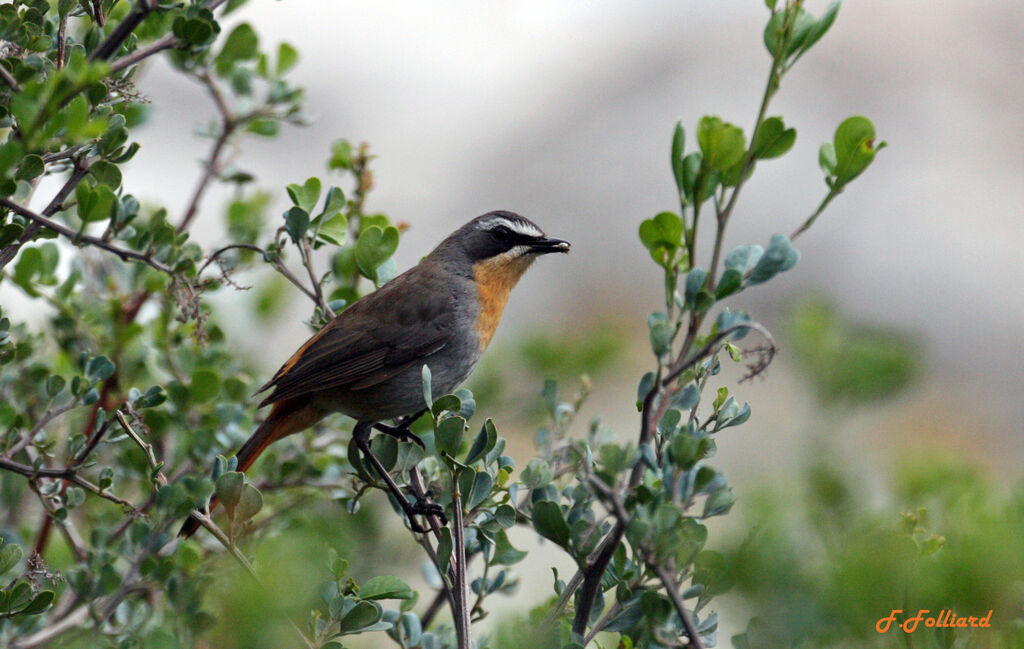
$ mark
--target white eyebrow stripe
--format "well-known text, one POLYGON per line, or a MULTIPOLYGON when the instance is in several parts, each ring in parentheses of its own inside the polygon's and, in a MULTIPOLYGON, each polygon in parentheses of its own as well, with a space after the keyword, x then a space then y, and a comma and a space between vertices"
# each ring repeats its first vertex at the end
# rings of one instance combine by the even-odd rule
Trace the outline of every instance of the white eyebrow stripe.
POLYGON ((481 228, 489 230, 500 226, 504 226, 516 233, 526 236, 540 238, 546 236, 540 230, 527 223, 502 217, 495 217, 479 224, 481 228))

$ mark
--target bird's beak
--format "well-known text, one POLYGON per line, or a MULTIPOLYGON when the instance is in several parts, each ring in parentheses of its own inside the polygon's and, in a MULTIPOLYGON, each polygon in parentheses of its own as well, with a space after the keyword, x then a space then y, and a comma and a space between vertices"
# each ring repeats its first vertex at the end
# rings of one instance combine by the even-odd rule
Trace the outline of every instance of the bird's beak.
POLYGON ((570 243, 564 240, 553 238, 544 238, 533 241, 528 244, 531 253, 540 254, 545 254, 559 252, 564 253, 568 253, 570 249, 570 243))

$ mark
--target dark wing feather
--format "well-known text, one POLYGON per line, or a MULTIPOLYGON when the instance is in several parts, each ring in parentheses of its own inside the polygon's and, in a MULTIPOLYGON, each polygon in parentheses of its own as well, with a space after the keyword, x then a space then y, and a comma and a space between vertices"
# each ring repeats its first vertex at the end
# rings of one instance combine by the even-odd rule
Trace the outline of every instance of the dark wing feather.
POLYGON ((384 381, 444 347, 453 335, 455 316, 452 295, 435 274, 418 266, 393 280, 380 289, 363 298, 341 313, 298 350, 260 391, 273 387, 273 392, 261 403, 260 407, 282 400, 311 392, 336 388, 362 389, 384 381))

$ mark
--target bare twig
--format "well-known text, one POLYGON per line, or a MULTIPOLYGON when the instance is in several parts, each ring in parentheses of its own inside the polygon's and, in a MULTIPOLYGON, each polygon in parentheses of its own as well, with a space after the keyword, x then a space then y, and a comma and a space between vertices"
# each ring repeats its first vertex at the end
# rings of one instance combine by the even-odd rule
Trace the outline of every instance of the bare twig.
POLYGON ((324 297, 320 280, 317 278, 312 266, 312 251, 308 240, 304 239, 300 245, 300 255, 312 285, 316 303, 327 316, 332 319, 335 315, 332 309, 328 305, 324 297))
MULTIPOLYGON (((110 59, 134 30, 155 7, 156 3, 149 0, 139 0, 132 9, 125 17, 96 48, 90 56, 90 60, 99 61, 110 59)), ((98 16, 96 21, 101 23, 102 16, 98 16)))
POLYGON ((119 505, 131 511, 136 511, 133 504, 103 489, 77 474, 77 470, 70 468, 41 468, 37 469, 31 466, 4 458, 0 458, 0 470, 7 470, 31 478, 43 477, 48 478, 55 478, 67 480, 101 497, 119 505))
POLYGON ((675 581, 663 566, 653 562, 645 556, 648 567, 654 571, 663 585, 679 616, 692 647, 703 649, 703 643, 691 616, 683 601, 675 581))
POLYGON ((174 48, 180 44, 178 40, 173 34, 169 34, 148 45, 137 49, 133 52, 113 61, 110 68, 111 73, 116 73, 140 62, 145 59, 162 51, 174 48))
POLYGON ((813 225, 816 220, 833 199, 841 193, 841 189, 831 188, 828 193, 816 209, 790 236, 790 241, 794 240, 813 225))
MULTIPOLYGON (((83 164, 77 164, 65 183, 42 212, 43 216, 49 217, 61 210, 64 202, 88 172, 88 166, 83 164)), ((0 250, 0 269, 4 268, 16 255, 21 246, 31 240, 43 226, 40 222, 34 221, 27 226, 17 242, 8 245, 0 250)))
POLYGON ((456 474, 452 474, 453 493, 453 504, 454 550, 453 564, 455 569, 455 580, 453 587, 458 608, 458 614, 455 618, 456 634, 459 649, 470 649, 470 616, 468 606, 467 574, 466 555, 462 501, 460 490, 456 474))
POLYGON ((15 203, 6 198, 0 197, 0 206, 4 207, 60 234, 75 243, 85 243, 105 250, 117 256, 125 261, 132 260, 137 260, 167 274, 174 274, 172 269, 144 254, 115 246, 99 238, 77 232, 55 221, 15 203))
POLYGON ((200 202, 211 182, 219 173, 221 169, 221 157, 225 148, 240 122, 235 119, 233 115, 217 85, 209 73, 204 71, 196 75, 208 89, 214 101, 221 118, 221 130, 215 141, 208 158, 204 164, 204 170, 193 193, 187 209, 177 228, 178 232, 185 231, 190 225, 197 213, 200 202))
POLYGON ((0 63, 0 80, 2 80, 16 93, 22 93, 22 88, 10 72, 0 63))
MULTIPOLYGON (((681 597, 676 582, 663 566, 657 563, 644 548, 638 548, 647 566, 659 577, 682 622, 689 640, 689 645, 698 649, 703 649, 703 644, 689 611, 687 610, 681 597)), ((609 488, 596 476, 588 475, 588 482, 609 508, 612 514, 623 528, 628 526, 630 517, 618 493, 614 490, 609 488)))
MULTIPOLYGON (((667 386, 687 370, 714 353, 718 345, 731 335, 742 329, 751 329, 756 331, 766 339, 770 346, 772 357, 776 347, 774 339, 768 330, 758 322, 751 320, 725 328, 689 359, 680 358, 660 383, 662 387, 667 386)), ((765 365, 756 371, 763 371, 765 365)))
POLYGON ((45 426, 77 405, 79 397, 75 397, 66 404, 57 408, 48 409, 46 412, 29 432, 21 437, 4 455, 4 457, 12 458, 31 443, 32 440, 45 426))
POLYGON ((158 462, 155 455, 153 446, 143 441, 130 425, 122 412, 117 409, 115 415, 124 432, 143 450, 152 469, 156 472, 152 479, 159 485, 163 486, 167 484, 167 480, 163 473, 158 470, 162 467, 158 462))

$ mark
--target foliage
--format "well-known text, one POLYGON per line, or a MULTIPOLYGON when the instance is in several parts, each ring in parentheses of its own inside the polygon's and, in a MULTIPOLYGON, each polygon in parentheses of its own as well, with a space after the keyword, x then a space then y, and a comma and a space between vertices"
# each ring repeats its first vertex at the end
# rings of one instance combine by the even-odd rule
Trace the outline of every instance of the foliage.
POLYGON ((1023 486, 998 485, 991 475, 955 459, 928 454, 903 461, 869 485, 840 467, 814 461, 791 483, 753 492, 742 515, 744 527, 753 531, 725 542, 721 557, 734 591, 757 616, 736 646, 835 646, 840 638, 844 646, 903 647, 910 641, 921 647, 969 647, 1018 646, 1021 641, 1024 571, 1020 565, 1023 486), (881 635, 875 628, 894 609, 902 610, 901 622, 925 608, 935 617, 943 610, 981 617, 993 610, 990 629, 919 628, 907 636, 894 628, 881 635))
MULTIPOLYGON (((786 72, 833 24, 838 3, 816 19, 797 0, 771 9, 764 38, 771 59, 767 87, 749 140, 741 128, 711 115, 697 121, 696 147, 687 152, 684 127, 676 126, 670 154, 680 207, 641 222, 638 236, 662 274, 666 303, 647 319, 653 359, 638 388, 639 432, 627 443, 594 420, 577 433, 574 421, 588 390, 567 399, 552 380, 541 393, 549 423, 539 432, 537 456, 517 467, 495 422, 477 414, 473 394, 432 395, 429 368, 424 367, 424 416, 412 424, 423 444, 377 435, 367 456, 352 442, 350 425, 335 418, 271 450, 248 476, 220 453, 238 446, 253 428, 254 409, 247 398, 260 383, 248 359, 235 352, 208 297, 251 267, 268 266, 311 300, 313 329, 394 275, 401 228, 365 207, 373 183, 368 148, 340 140, 332 146, 326 170, 341 177, 336 187, 315 176, 284 187, 291 205, 268 231, 268 192, 255 188, 252 175, 227 163, 231 143, 245 134, 274 138, 282 122, 302 123, 302 92, 287 81, 299 55, 286 43, 266 51, 256 31, 243 21, 224 34, 219 20, 245 0, 174 4, 25 0, 0 7, 3 142, 0 146, 0 280, 15 285, 49 315, 45 327, 33 330, 18 313, 0 312, 0 486, 6 535, 33 553, 0 549, 5 572, 23 565, 23 575, 4 590, 0 637, 9 646, 212 646, 273 647, 292 644, 337 649, 353 635, 372 634, 408 648, 470 647, 471 627, 486 615, 488 598, 514 589, 513 567, 528 555, 509 540, 512 527, 529 528, 578 567, 568 580, 554 573, 554 600, 533 613, 536 646, 584 646, 600 632, 617 633, 622 647, 713 646, 718 619, 707 605, 728 586, 721 557, 705 550, 708 519, 728 513, 736 499, 724 475, 710 464, 719 432, 747 421, 751 409, 716 379, 725 356, 759 375, 776 351, 768 330, 741 312, 716 308, 725 301, 792 268, 800 257, 792 243, 870 163, 876 151, 873 127, 863 116, 845 119, 819 154, 828 194, 792 236, 776 235, 765 245, 745 245, 723 255, 723 238, 742 189, 759 162, 786 154, 797 132, 766 111, 786 72), (132 81, 139 63, 165 50, 180 73, 194 80, 214 99, 218 119, 203 131, 211 146, 186 210, 178 217, 129 193, 120 167, 140 151, 131 134, 147 118, 132 81), (400 561, 373 552, 390 539, 359 506, 383 492, 427 557, 427 586, 413 589, 400 561), (189 239, 208 188, 217 181, 238 187, 225 219, 226 243, 208 251, 189 239), (331 503, 346 507, 372 542, 355 554, 331 503), (712 212, 717 232, 707 266, 699 266, 698 226, 712 212), (44 175, 64 182, 40 213, 26 206, 44 175), (173 530, 191 511, 205 528, 198 539, 174 543, 173 530), (225 507, 214 519, 206 504, 214 492, 225 507), (739 346, 749 335, 763 341, 744 351, 739 346), (410 499, 422 506, 407 518, 410 499)), ((478 633, 477 647, 501 646, 478 633)), ((272 289, 261 294, 268 311, 274 303, 272 289)))

